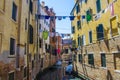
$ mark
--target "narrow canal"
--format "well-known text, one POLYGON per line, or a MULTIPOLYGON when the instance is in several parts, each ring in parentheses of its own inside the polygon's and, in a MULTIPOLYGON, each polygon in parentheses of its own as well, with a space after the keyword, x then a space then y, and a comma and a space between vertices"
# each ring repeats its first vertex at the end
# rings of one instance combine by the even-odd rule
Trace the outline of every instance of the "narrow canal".
POLYGON ((52 66, 51 68, 47 69, 42 72, 41 72, 37 75, 35 80, 84 80, 82 79, 79 77, 79 78, 72 75, 66 75, 65 72, 65 68, 63 68, 67 65, 66 64, 62 64, 62 66, 52 66))

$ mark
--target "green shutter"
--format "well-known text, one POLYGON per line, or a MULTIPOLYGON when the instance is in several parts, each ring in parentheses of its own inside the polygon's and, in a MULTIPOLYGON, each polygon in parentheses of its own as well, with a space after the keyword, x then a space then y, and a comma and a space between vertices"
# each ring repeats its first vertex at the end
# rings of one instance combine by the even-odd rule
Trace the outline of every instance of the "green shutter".
POLYGON ((88 62, 90 65, 94 65, 94 59, 93 54, 88 54, 88 62))
POLYGON ((101 54, 101 65, 102 67, 106 67, 106 58, 105 54, 101 54))

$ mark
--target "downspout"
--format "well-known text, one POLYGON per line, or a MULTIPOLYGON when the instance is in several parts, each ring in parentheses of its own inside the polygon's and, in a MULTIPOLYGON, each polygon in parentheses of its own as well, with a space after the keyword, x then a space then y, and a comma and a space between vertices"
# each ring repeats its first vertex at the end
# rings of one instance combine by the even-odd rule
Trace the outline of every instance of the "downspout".
POLYGON ((20 31, 21 27, 21 18, 22 6, 22 0, 20 0, 19 3, 19 9, 18 14, 19 12, 18 16, 19 14, 18 19, 18 28, 17 32, 18 30, 17 34, 18 38, 17 43, 18 41, 17 48, 16 61, 16 68, 18 68, 19 70, 20 64, 19 62, 20 58, 20 33, 21 29, 20 31), (17 64, 18 64, 18 65, 17 66, 17 64))
POLYGON ((27 37, 27 80, 29 80, 29 31, 30 33, 29 29, 30 19, 30 0, 28 2, 29 7, 28 5, 28 21, 27 28, 28 26, 27 30, 28 28, 27 37))

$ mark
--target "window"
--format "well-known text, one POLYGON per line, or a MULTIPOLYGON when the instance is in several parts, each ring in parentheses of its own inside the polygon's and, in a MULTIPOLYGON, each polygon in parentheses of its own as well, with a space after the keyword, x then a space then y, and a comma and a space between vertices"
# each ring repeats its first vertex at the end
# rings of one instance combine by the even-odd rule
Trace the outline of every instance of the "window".
POLYGON ((68 53, 68 49, 65 49, 65 53, 68 53))
POLYGON ((85 36, 86 35, 82 35, 82 45, 86 45, 85 36))
POLYGON ((75 27, 73 25, 72 29, 72 33, 75 33, 75 27))
POLYGON ((80 29, 81 29, 81 21, 77 21, 77 28, 80 29))
POLYGON ((34 60, 36 60, 36 54, 34 54, 34 60))
POLYGON ((106 55, 105 54, 101 54, 101 65, 102 67, 106 67, 106 55))
POLYGON ((80 35, 78 38, 78 46, 81 46, 81 40, 82 42, 80 35))
POLYGON ((34 60, 32 60, 32 70, 34 67, 34 60))
POLYGON ((72 47, 74 47, 75 49, 76 45, 76 40, 73 40, 72 43, 72 47))
POLYGON ((5 9, 5 0, 0 0, 0 10, 4 11, 5 9))
POLYGON ((17 15, 17 7, 15 3, 13 1, 12 13, 12 18, 15 22, 16 21, 17 15))
POLYGON ((94 58, 93 54, 88 54, 88 64, 93 65, 94 65, 94 58))
POLYGON ((42 48, 42 41, 39 37, 39 48, 42 48))
POLYGON ((27 47, 26 42, 24 46, 25 50, 24 48, 24 54, 26 54, 26 51, 27 47))
POLYGON ((33 42, 33 28, 30 24, 29 26, 29 43, 32 44, 33 42))
POLYGON ((102 40, 104 37, 104 31, 102 23, 101 25, 100 23, 96 29, 97 29, 97 40, 102 40))
POLYGON ((45 44, 45 48, 47 51, 47 44, 45 44))
POLYGON ((77 15, 80 11, 80 8, 79 3, 76 7, 76 13, 77 15))
POLYGON ((116 70, 120 70, 120 53, 114 53, 114 65, 116 70))
POLYGON ((79 59, 80 60, 78 61, 82 63, 82 54, 80 54, 78 55, 79 59))
POLYGON ((76 61, 78 61, 76 59, 77 57, 74 53, 73 58, 74 56, 73 60, 76 61))
POLYGON ((32 15, 33 9, 33 7, 32 0, 30 0, 29 8, 32 15))
POLYGON ((2 41, 2 34, 0 32, 0 53, 1 53, 2 41))
POLYGON ((25 30, 27 30, 27 17, 25 20, 25 30))
POLYGON ((89 31, 89 43, 92 43, 92 31, 89 31))
POLYGON ((24 70, 24 77, 28 76, 27 75, 27 67, 25 67, 24 70))
POLYGON ((92 20, 92 9, 90 9, 86 11, 86 21, 88 22, 92 20))
POLYGON ((10 72, 12 73, 9 73, 9 80, 15 80, 14 77, 14 72, 10 72))
POLYGON ((97 0, 96 3, 97 12, 98 14, 101 10, 101 5, 100 0, 97 0))
POLYGON ((55 32, 55 30, 56 29, 52 28, 52 32, 55 32))
POLYGON ((11 38, 10 39, 10 55, 15 55, 15 39, 11 38))

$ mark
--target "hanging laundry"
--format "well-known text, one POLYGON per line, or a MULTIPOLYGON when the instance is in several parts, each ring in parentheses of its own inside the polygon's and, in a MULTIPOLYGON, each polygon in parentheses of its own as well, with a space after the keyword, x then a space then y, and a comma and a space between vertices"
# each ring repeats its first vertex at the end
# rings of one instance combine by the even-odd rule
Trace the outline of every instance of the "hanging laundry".
POLYGON ((111 16, 115 15, 114 14, 114 7, 113 2, 110 6, 111 11, 110 9, 111 13, 111 16))
POLYGON ((99 19, 101 16, 101 14, 99 13, 97 14, 96 15, 94 19, 95 19, 95 21, 99 19))
POLYGON ((48 36, 48 31, 43 31, 43 32, 42 36, 44 40, 47 40, 48 36))
POLYGON ((74 20, 75 16, 69 16, 69 17, 71 21, 74 20))
POLYGON ((49 19, 50 16, 45 16, 45 19, 49 19))
POLYGON ((61 34, 62 38, 64 38, 64 34, 61 34))
POLYGON ((85 19, 85 15, 82 15, 82 19, 85 19))
POLYGON ((67 16, 63 16, 63 19, 66 19, 67 16))
POLYGON ((77 16, 77 19, 80 20, 80 16, 77 16))
POLYGON ((62 16, 57 16, 58 20, 62 20, 62 16))

